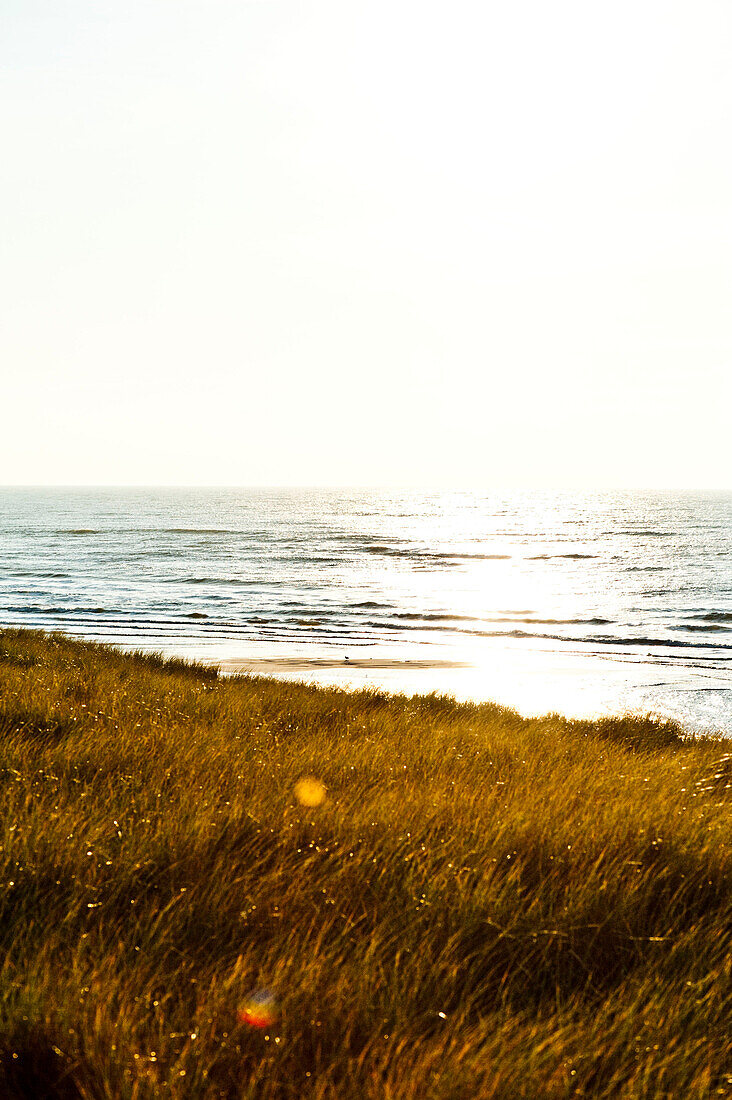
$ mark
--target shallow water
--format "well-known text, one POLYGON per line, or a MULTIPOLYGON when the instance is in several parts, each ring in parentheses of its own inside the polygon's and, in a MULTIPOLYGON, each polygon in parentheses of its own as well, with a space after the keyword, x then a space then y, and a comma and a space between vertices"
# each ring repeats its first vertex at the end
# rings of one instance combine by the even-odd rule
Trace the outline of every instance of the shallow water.
POLYGON ((554 709, 573 715, 648 708, 678 717, 691 727, 732 731, 732 494, 592 493, 473 493, 318 490, 80 490, 4 489, 0 491, 0 623, 62 630, 79 636, 216 660, 229 658, 268 672, 349 684, 374 683, 401 690, 444 690, 465 698, 493 698, 533 714, 554 709), (271 665, 272 659, 295 657, 302 663, 271 665))

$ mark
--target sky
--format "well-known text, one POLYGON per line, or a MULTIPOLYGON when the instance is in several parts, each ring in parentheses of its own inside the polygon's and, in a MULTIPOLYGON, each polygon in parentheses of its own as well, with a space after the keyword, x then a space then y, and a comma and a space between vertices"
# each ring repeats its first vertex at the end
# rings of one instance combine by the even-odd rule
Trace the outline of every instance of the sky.
POLYGON ((553 486, 732 489, 732 7, 727 0, 443 0, 4 0, 0 10, 0 219, 0 484, 553 486))

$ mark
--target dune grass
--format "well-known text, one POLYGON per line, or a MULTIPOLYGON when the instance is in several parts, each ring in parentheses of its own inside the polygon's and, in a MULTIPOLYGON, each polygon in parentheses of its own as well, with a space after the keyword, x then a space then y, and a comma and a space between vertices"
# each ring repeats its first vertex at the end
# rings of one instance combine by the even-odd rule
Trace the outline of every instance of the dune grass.
POLYGON ((732 762, 727 741, 684 738, 676 726, 641 718, 572 723, 557 716, 528 721, 500 706, 459 704, 438 696, 409 698, 325 689, 248 677, 222 679, 210 670, 35 633, 0 630, 0 967, 0 1096, 5 1100, 183 1097, 450 1100, 586 1097, 685 1098, 732 1095, 732 762), (241 1011, 255 990, 268 990, 277 1002, 269 1027, 254 1028, 241 1011), (315 776, 327 789, 321 806, 299 805, 294 790, 302 776, 315 776))

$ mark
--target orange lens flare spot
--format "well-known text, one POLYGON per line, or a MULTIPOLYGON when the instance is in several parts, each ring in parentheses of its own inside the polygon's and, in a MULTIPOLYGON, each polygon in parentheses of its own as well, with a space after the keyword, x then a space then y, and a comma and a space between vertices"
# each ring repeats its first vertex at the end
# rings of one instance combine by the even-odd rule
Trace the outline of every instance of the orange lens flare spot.
POLYGON ((295 785, 294 792, 296 798, 300 805, 310 808, 319 806, 326 800, 326 788, 324 784, 316 778, 308 776, 300 779, 295 785))

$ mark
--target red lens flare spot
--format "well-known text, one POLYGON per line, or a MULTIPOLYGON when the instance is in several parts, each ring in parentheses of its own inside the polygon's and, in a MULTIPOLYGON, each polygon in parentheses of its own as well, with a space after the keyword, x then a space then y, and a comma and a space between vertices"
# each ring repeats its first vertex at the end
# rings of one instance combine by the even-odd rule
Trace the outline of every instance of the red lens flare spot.
POLYGON ((255 1028, 266 1028, 275 1023, 279 1014, 276 1000, 272 993, 266 990, 260 990, 252 993, 248 996, 243 1006, 239 1009, 238 1016, 239 1022, 255 1028))

